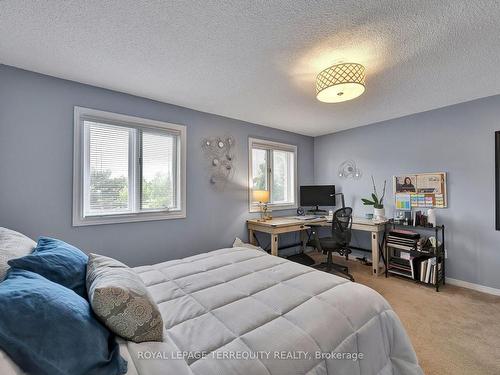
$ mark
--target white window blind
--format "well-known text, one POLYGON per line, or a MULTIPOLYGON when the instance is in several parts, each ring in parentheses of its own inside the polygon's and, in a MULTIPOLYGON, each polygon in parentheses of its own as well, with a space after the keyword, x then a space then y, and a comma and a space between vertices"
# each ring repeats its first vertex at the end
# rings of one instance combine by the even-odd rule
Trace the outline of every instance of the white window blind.
POLYGON ((89 170, 88 175, 88 199, 86 199, 86 215, 126 212, 130 211, 131 207, 129 189, 129 141, 131 134, 131 129, 109 126, 85 120, 84 125, 89 136, 88 145, 89 170))
POLYGON ((142 209, 162 209, 175 207, 176 202, 175 195, 176 197, 175 170, 176 140, 174 136, 167 134, 144 132, 142 134, 142 184, 141 182, 142 195, 141 199, 142 209))
POLYGON ((293 161, 294 163, 294 153, 289 151, 272 150, 272 158, 273 162, 272 171, 272 202, 277 204, 293 202, 294 200, 294 190, 293 186, 294 178, 293 174, 294 170, 293 161))
POLYGON ((75 114, 74 214, 73 219, 74 225, 85 225, 116 222, 153 220, 185 217, 185 126, 176 125, 76 107, 75 114))
POLYGON ((286 209, 296 207, 296 193, 297 189, 296 170, 296 156, 297 150, 296 146, 251 138, 249 140, 249 194, 250 210, 254 211, 258 210, 258 202, 254 202, 253 197, 252 190, 266 190, 270 191, 270 201, 269 206, 275 209, 286 209))
POLYGON ((258 190, 269 190, 268 181, 268 165, 267 150, 256 148, 252 149, 252 185, 253 189, 258 190))

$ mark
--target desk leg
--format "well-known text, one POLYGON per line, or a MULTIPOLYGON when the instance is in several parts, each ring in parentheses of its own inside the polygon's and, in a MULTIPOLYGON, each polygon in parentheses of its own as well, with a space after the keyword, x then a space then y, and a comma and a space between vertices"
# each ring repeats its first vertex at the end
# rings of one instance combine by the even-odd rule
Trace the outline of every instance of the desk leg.
POLYGON ((373 275, 378 276, 379 272, 379 260, 380 256, 379 251, 379 233, 377 232, 372 232, 371 235, 372 258, 372 269, 373 275))
POLYGON ((307 237, 307 232, 306 230, 302 230, 300 233, 301 241, 301 251, 304 252, 306 251, 307 240, 308 236, 307 237))
POLYGON ((278 234, 271 234, 271 254, 275 256, 278 256, 278 234))
POLYGON ((248 242, 253 245, 256 245, 256 241, 254 235, 254 231, 252 229, 248 229, 248 242))

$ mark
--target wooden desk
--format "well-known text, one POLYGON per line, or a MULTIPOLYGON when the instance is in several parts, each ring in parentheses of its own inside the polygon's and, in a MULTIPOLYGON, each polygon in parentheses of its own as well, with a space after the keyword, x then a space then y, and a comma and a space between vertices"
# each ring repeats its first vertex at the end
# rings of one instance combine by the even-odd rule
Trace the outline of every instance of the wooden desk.
MULTIPOLYGON (((331 222, 329 223, 326 219, 322 221, 314 221, 300 220, 293 217, 276 217, 272 219, 264 222, 255 219, 247 220, 248 236, 250 244, 256 244, 254 232, 261 232, 271 234, 271 254, 277 256, 278 254, 279 234, 294 232, 301 232, 301 238, 302 248, 305 249, 306 239, 307 241, 306 231, 312 227, 331 226, 331 222)), ((383 273, 380 269, 380 236, 385 230, 385 223, 375 223, 369 219, 357 217, 353 217, 352 230, 358 230, 372 233, 371 234, 372 268, 373 275, 379 275, 383 273)))
POLYGON ((305 248, 305 233, 310 227, 303 221, 295 219, 292 217, 277 217, 266 221, 260 221, 256 219, 247 220, 248 236, 250 244, 256 244, 254 232, 261 232, 271 234, 271 254, 277 256, 278 254, 278 244, 279 240, 278 235, 280 234, 294 232, 301 232, 301 237, 302 247, 305 248))

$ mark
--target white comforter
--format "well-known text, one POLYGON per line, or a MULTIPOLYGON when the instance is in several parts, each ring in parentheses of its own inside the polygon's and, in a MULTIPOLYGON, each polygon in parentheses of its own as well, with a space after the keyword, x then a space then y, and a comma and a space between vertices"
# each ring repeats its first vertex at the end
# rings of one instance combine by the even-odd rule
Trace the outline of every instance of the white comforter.
MULTIPOLYGON (((135 343, 119 340, 121 354, 128 362, 128 375, 182 375, 186 374, 207 375, 235 375, 304 374, 313 375, 400 374, 405 375, 422 374, 414 350, 400 321, 387 302, 376 292, 365 286, 276 257, 260 251, 243 248, 232 248, 219 250, 179 260, 135 268, 142 278, 158 304, 165 323, 165 338, 163 343, 135 343)), ((23 373, 0 350, 0 375, 15 375, 23 373)))
POLYGON ((258 375, 281 374, 405 374, 422 374, 410 341, 399 319, 384 298, 368 287, 255 250, 243 248, 231 248, 218 250, 179 260, 135 268, 158 304, 165 323, 165 338, 163 343, 127 343, 130 374, 148 375, 183 374, 210 375, 232 374, 258 375))

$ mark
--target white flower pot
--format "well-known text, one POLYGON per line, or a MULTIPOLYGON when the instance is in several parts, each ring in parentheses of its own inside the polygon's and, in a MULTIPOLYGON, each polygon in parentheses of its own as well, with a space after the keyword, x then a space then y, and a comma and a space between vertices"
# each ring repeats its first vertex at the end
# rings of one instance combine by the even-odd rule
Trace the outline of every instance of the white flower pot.
POLYGON ((385 215, 385 208, 377 209, 379 208, 374 208, 374 214, 373 219, 376 220, 386 220, 385 215))

